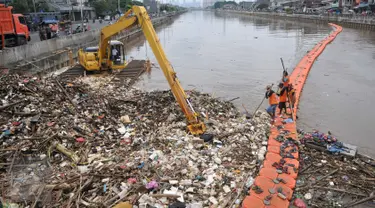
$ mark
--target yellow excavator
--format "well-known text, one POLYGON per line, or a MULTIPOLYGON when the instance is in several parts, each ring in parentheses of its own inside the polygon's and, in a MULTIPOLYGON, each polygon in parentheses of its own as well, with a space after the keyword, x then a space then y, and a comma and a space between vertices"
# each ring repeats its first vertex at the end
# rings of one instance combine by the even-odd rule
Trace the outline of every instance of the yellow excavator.
POLYGON ((83 67, 87 71, 119 69, 124 69, 126 65, 124 50, 124 45, 119 41, 109 39, 121 31, 137 25, 142 29, 143 33, 151 48, 168 82, 174 96, 186 117, 188 130, 194 135, 201 135, 206 131, 206 127, 203 122, 199 121, 198 114, 194 110, 178 79, 174 70, 167 58, 158 38, 146 9, 141 6, 134 6, 129 10, 115 23, 107 26, 102 29, 99 47, 89 47, 85 49, 80 49, 78 54, 79 58, 79 62, 83 67))

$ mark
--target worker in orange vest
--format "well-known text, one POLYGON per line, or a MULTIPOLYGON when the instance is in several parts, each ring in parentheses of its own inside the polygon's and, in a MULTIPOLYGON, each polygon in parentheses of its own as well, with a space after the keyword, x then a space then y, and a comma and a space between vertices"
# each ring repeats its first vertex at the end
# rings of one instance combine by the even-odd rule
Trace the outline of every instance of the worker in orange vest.
POLYGON ((287 71, 283 71, 283 73, 282 82, 284 87, 288 87, 289 83, 289 79, 288 72, 287 71))
POLYGON ((269 100, 269 106, 266 110, 267 112, 272 118, 273 119, 275 118, 276 106, 277 108, 278 100, 276 94, 272 89, 272 87, 270 85, 266 87, 267 92, 266 90, 265 98, 269 100))
POLYGON ((282 115, 282 111, 284 108, 285 114, 287 113, 286 106, 288 91, 287 93, 287 88, 286 86, 285 88, 283 83, 280 83, 279 86, 279 95, 278 93, 279 99, 279 104, 280 114, 280 118, 282 115))

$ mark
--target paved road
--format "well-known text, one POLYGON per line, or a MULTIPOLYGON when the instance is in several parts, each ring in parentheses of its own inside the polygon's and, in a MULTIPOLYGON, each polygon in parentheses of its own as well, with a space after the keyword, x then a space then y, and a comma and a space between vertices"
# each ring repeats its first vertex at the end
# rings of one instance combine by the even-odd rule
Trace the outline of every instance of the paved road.
MULTIPOLYGON (((90 30, 100 29, 105 26, 109 24, 109 21, 103 21, 101 24, 97 19, 94 24, 91 19, 87 24, 90 30)), ((29 43, 33 43, 38 42, 40 41, 39 34, 38 32, 34 32, 30 34, 31 40, 29 43)), ((73 31, 78 25, 81 25, 81 22, 75 22, 76 23, 73 23, 72 27, 73 31)), ((64 31, 60 31, 59 35, 61 36, 65 36, 66 35, 64 31)), ((112 21, 113 24, 116 21, 112 21)), ((166 14, 164 15, 168 15, 170 14, 166 14)), ((157 18, 156 16, 155 18, 157 18)))
MULTIPOLYGON (((107 25, 108 25, 109 22, 107 21, 103 21, 100 25, 99 21, 97 21, 94 23, 93 24, 92 21, 88 23, 86 23, 90 29, 91 30, 99 29, 107 25)), ((40 41, 39 34, 38 32, 34 32, 30 34, 31 38, 31 41, 28 43, 33 43, 38 42, 40 41)), ((79 25, 81 24, 77 22, 72 25, 73 30, 79 25)), ((60 31, 59 34, 60 36, 64 36, 66 35, 64 31, 60 31)))

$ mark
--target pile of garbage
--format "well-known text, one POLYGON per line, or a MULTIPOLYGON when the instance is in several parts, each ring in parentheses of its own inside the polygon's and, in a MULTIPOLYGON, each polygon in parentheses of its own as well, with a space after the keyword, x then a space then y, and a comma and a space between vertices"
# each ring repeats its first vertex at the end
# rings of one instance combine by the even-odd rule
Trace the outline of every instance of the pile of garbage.
POLYGON ((375 160, 360 154, 352 156, 344 151, 348 145, 340 141, 329 132, 325 134, 315 130, 309 133, 299 130, 301 140, 300 151, 300 169, 296 184, 296 188, 294 194, 294 205, 299 208, 312 207, 374 207, 375 193, 375 160), (332 149, 333 146, 342 148, 337 152, 338 148, 332 149))
POLYGON ((204 138, 191 135, 186 130, 185 117, 170 91, 145 92, 138 89, 114 86, 110 84, 108 78, 94 77, 62 81, 55 78, 42 78, 13 75, 3 75, 0 80, 0 126, 1 130, 0 169, 0 179, 2 194, 1 202, 3 206, 20 207, 26 206, 35 207, 112 207, 119 203, 123 207, 185 207, 196 208, 213 206, 218 207, 234 207, 239 206, 248 189, 252 184, 265 153, 270 125, 268 117, 264 112, 258 112, 252 119, 247 119, 239 113, 232 103, 216 99, 209 95, 193 91, 186 92, 196 111, 207 126, 207 132, 215 136, 204 138))

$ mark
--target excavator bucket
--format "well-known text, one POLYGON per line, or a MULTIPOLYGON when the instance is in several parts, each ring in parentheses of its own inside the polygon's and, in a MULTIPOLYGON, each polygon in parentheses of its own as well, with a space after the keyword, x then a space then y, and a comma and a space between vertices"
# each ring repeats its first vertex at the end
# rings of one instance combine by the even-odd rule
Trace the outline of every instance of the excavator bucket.
POLYGON ((189 131, 190 132, 194 135, 199 135, 203 134, 206 130, 206 127, 204 123, 202 122, 198 122, 200 123, 192 124, 191 124, 187 126, 189 131))

